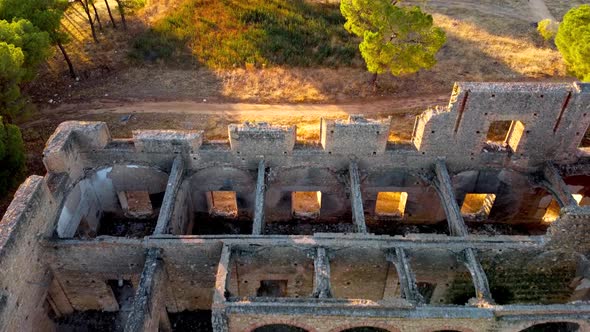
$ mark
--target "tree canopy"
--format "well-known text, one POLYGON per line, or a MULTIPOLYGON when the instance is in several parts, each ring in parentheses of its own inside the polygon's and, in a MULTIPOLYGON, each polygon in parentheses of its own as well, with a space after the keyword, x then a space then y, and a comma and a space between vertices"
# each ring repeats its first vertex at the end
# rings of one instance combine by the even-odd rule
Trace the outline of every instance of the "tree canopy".
POLYGON ((0 20, 0 41, 10 44, 21 49, 24 55, 24 61, 22 65, 25 72, 23 79, 28 80, 33 78, 39 65, 50 55, 50 38, 48 33, 41 31, 30 22, 24 19, 20 19, 12 22, 8 22, 4 20, 0 20))
POLYGON ((0 196, 20 180, 25 168, 24 145, 19 128, 7 122, 26 106, 26 100, 21 96, 20 85, 23 81, 32 79, 35 75, 39 64, 44 61, 49 54, 50 42, 49 33, 41 31, 28 20, 16 19, 14 21, 0 20, 0 196))
POLYGON ((555 38, 555 44, 562 55, 568 67, 568 71, 582 81, 590 81, 590 5, 583 5, 572 9, 565 15, 555 38))
POLYGON ((60 28, 61 22, 64 12, 68 5, 68 0, 0 0, 0 18, 9 21, 21 19, 25 19, 29 21, 35 26, 41 30, 47 32, 50 36, 52 43, 66 43, 68 36, 60 28))
POLYGON ((35 75, 39 64, 44 61, 49 54, 50 41, 48 33, 42 32, 29 21, 23 19, 10 22, 4 20, 0 20, 0 115, 4 115, 10 118, 14 116, 23 109, 25 102, 20 93, 19 85, 24 81, 32 79, 35 75))
MULTIPOLYGON (((24 174, 25 166, 24 143, 18 127, 3 122, 3 118, 0 116, 0 195, 4 195, 7 190, 17 184, 21 179, 24 174)), ((0 49, 5 50, 4 46, 0 44, 0 49)))
POLYGON ((345 27, 348 31, 362 38, 359 48, 370 72, 376 74, 381 74, 388 71, 397 76, 414 73, 422 69, 429 69, 436 64, 436 54, 446 41, 444 30, 433 26, 433 19, 431 15, 425 13, 417 6, 398 6, 397 1, 383 0, 342 0, 340 7, 342 13, 346 20, 345 27))
POLYGON ((9 115, 13 116, 24 107, 24 102, 21 97, 19 85, 21 82, 25 72, 22 66, 23 66, 25 59, 23 51, 15 45, 0 41, 0 114, 9 115))

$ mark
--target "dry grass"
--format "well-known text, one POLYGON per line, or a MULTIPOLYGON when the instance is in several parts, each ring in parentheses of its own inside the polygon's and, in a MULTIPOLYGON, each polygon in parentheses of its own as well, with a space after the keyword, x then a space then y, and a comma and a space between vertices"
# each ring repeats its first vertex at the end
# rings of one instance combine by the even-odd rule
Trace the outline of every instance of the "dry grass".
MULTIPOLYGON (((94 69, 108 67, 113 68, 125 63, 128 46, 128 39, 130 34, 133 34, 134 30, 139 28, 136 20, 131 19, 130 24, 131 31, 125 32, 121 27, 117 9, 116 2, 111 0, 109 3, 116 21, 119 25, 117 30, 114 29, 109 19, 106 7, 103 1, 96 1, 96 5, 104 28, 100 30, 97 23, 95 23, 100 44, 95 44, 92 40, 91 30, 84 11, 80 3, 76 2, 70 5, 68 9, 65 13, 62 22, 62 30, 70 36, 70 42, 64 45, 76 67, 80 72, 81 78, 86 78, 90 75, 90 71, 94 69)), ((47 70, 54 75, 60 75, 67 69, 66 65, 60 52, 56 52, 53 57, 47 64, 47 70)))
POLYGON ((547 6, 556 19, 561 20, 564 15, 572 8, 576 7, 583 4, 590 4, 590 0, 546 0, 545 2, 547 6))
MULTIPOLYGON (((464 59, 470 60, 480 76, 485 79, 489 74, 494 75, 494 71, 500 73, 508 71, 512 73, 508 77, 518 77, 535 78, 565 75, 565 66, 557 49, 534 42, 532 38, 521 37, 517 38, 507 35, 494 34, 471 22, 458 20, 442 14, 435 14, 435 23, 446 31, 448 37, 463 47, 457 51, 457 57, 465 53, 464 59), (473 57, 474 50, 478 56, 473 57)), ((462 59, 455 59, 460 65, 462 59)))
MULTIPOLYGON (((427 11, 433 13, 436 24, 446 31, 449 40, 438 55, 438 64, 431 70, 400 78, 384 75, 378 81, 379 87, 376 91, 366 83, 371 76, 363 68, 355 67, 326 68, 318 67, 298 68, 275 66, 262 69, 249 66, 219 70, 210 70, 196 65, 197 59, 181 64, 138 66, 127 63, 128 39, 145 29, 156 17, 161 19, 163 2, 155 2, 138 17, 130 20, 132 28, 128 35, 106 28, 99 45, 90 42, 87 24, 76 5, 70 10, 64 24, 74 37, 68 48, 83 75, 81 83, 66 80, 61 84, 52 77, 63 75, 66 69, 59 53, 49 62, 47 74, 30 89, 38 96, 37 100, 46 101, 58 93, 58 101, 73 103, 94 98, 101 98, 153 100, 170 99, 202 99, 262 103, 345 102, 378 96, 408 97, 449 92, 454 81, 486 81, 563 80, 565 68, 556 49, 544 43, 527 19, 528 5, 525 0, 481 1, 458 0, 454 1, 432 0, 424 5, 427 11)), ((172 0, 165 3, 168 9, 178 6, 178 1, 172 0)), ((550 4, 565 7, 565 0, 550 4)), ((103 23, 109 17, 103 13, 103 23)), ((412 3, 423 3, 423 1, 408 1, 412 3)))

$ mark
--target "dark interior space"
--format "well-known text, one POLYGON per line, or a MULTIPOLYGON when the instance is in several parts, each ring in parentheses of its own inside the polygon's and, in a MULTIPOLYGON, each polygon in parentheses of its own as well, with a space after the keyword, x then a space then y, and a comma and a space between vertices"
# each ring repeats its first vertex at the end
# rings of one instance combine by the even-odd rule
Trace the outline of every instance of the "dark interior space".
POLYGON ((97 236, 103 235, 121 237, 140 238, 147 236, 152 235, 157 223, 157 216, 145 219, 139 219, 129 218, 113 213, 105 213, 102 218, 98 229, 97 236))
POLYGON ((170 313, 168 314, 172 329, 173 332, 193 332, 197 331, 202 332, 208 332, 212 331, 211 320, 211 310, 200 310, 198 311, 184 311, 176 313, 170 313))
POLYGON ((414 233, 450 235, 447 220, 432 224, 412 224, 399 220, 390 220, 368 219, 366 221, 368 232, 379 235, 389 235, 394 236, 399 235, 403 236, 414 233))
POLYGON ((192 235, 220 235, 225 234, 229 235, 242 234, 252 234, 252 219, 245 216, 239 216, 235 218, 220 216, 213 216, 206 212, 197 212, 195 215, 194 224, 192 230, 192 235))
POLYGON ((56 327, 56 332, 117 332, 125 330, 122 324, 121 325, 119 312, 86 311, 83 312, 77 311, 69 315, 55 319, 56 327))

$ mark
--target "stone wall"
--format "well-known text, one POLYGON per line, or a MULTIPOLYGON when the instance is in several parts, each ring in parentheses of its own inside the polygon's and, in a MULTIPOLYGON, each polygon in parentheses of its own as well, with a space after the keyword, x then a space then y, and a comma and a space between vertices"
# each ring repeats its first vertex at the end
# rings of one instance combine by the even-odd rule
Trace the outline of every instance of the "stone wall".
POLYGON ((457 83, 448 106, 427 111, 417 118, 411 148, 388 144, 391 120, 370 120, 354 114, 346 121, 322 120, 318 144, 296 144, 296 127, 275 126, 264 123, 229 126, 227 142, 203 142, 202 131, 135 131, 131 139, 112 139, 106 124, 99 122, 65 122, 50 137, 43 154, 48 176, 29 178, 19 189, 0 226, 0 324, 10 330, 51 330, 54 326, 47 313, 63 316, 79 310, 118 311, 120 307, 109 283, 128 281, 137 289, 149 249, 161 249, 161 277, 147 284, 158 292, 157 306, 170 313, 212 309, 216 331, 249 331, 268 323, 294 324, 310 331, 337 331, 356 326, 376 326, 392 331, 429 331, 442 328, 463 331, 518 331, 535 323, 560 320, 578 322, 588 329, 590 291, 587 236, 588 208, 579 206, 573 196, 590 194, 587 182, 566 177, 590 175, 590 152, 578 146, 590 123, 590 87, 586 84, 519 84, 457 83), (82 219, 91 226, 103 221, 102 214, 126 210, 120 193, 166 194, 166 212, 158 216, 158 231, 134 239, 109 235, 85 238, 75 235, 82 219), (239 220, 251 223, 258 205, 262 232, 237 236, 235 230, 204 236, 186 235, 211 213, 210 191, 235 192, 239 220), (494 194, 487 218, 469 225, 493 224, 491 230, 471 231, 460 209, 468 194, 494 194), (293 192, 319 192, 320 211, 307 221, 293 214, 293 192), (380 216, 376 210, 379 193, 404 193, 403 214, 380 216), (550 231, 533 236, 509 236, 495 223, 540 225, 545 222, 550 231), (499 121, 510 121, 503 143, 487 143, 488 130, 499 121), (542 215, 554 199, 562 212, 550 227, 542 215), (264 235, 265 225, 288 225, 281 236, 264 235), (304 223, 315 235, 291 236, 304 223), (442 225, 446 230, 431 232, 417 226, 442 225), (351 200, 354 196, 357 212, 353 224, 351 200), (508 291, 513 297, 507 302, 500 291, 508 291))

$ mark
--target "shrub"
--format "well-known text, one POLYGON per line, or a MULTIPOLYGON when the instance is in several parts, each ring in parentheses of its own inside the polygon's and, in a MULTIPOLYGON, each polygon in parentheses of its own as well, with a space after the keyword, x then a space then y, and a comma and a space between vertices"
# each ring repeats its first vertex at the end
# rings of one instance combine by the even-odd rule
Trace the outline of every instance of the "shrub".
POLYGON ((549 41, 555 38, 559 25, 555 22, 550 19, 545 19, 537 23, 537 30, 544 40, 549 41))

